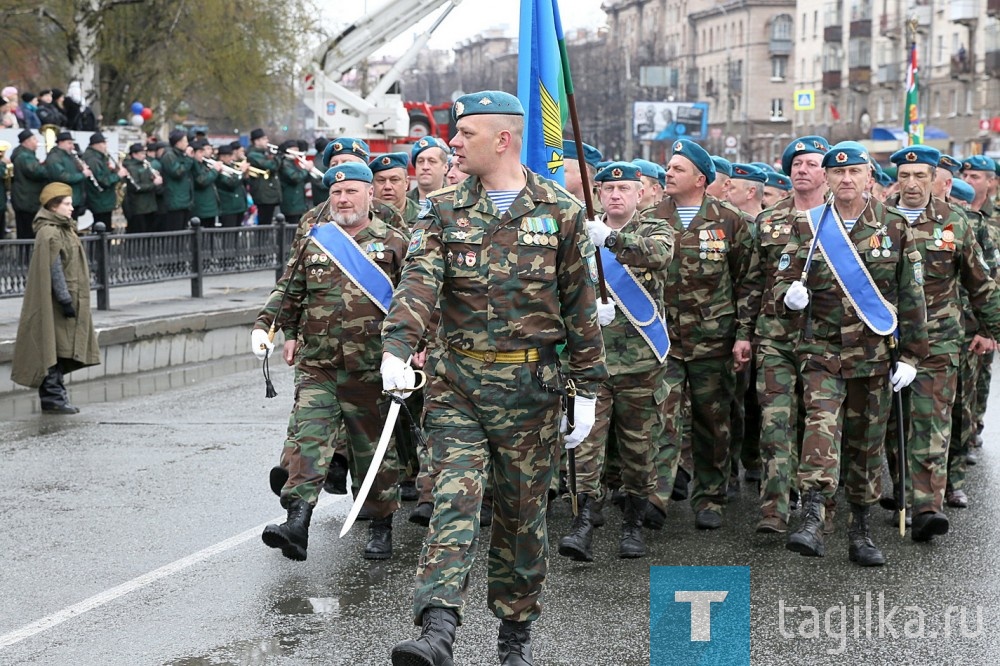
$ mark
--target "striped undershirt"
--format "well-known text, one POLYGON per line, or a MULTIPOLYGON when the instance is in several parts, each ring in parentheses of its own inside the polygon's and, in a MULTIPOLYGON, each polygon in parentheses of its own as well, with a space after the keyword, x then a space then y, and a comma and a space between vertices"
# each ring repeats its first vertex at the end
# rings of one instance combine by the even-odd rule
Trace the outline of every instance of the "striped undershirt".
POLYGON ((904 214, 904 215, 908 220, 911 224, 915 223, 917 219, 923 211, 923 209, 916 209, 906 208, 901 206, 897 206, 897 210, 904 214))
POLYGON ((678 206, 676 209, 685 230, 689 227, 701 206, 678 206))
POLYGON ((853 219, 848 219, 844 218, 843 222, 846 228, 850 232, 853 228, 857 222, 857 218, 853 219))
POLYGON ((505 214, 519 194, 521 190, 488 190, 487 193, 501 215, 505 214))

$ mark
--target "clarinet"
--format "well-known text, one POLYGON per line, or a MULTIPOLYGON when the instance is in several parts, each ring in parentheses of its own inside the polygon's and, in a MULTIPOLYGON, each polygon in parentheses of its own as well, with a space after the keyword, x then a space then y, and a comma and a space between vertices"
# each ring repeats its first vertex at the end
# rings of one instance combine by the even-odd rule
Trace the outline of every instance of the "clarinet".
MULTIPOLYGON (((81 170, 86 166, 75 149, 70 151, 70 153, 73 157, 77 165, 81 170)), ((102 192, 104 189, 97 180, 94 174, 92 172, 89 177, 90 180, 98 192, 102 192)))

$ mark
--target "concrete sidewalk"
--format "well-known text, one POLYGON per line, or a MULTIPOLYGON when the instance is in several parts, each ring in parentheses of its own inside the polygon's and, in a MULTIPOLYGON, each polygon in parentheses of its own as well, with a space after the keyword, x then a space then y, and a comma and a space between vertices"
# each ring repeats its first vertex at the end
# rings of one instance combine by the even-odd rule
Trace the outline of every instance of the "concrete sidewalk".
MULTIPOLYGON (((93 318, 103 358, 103 364, 72 373, 67 379, 77 382, 213 360, 249 352, 249 328, 276 282, 274 271, 266 271, 204 278, 204 298, 190 298, 190 280, 177 280, 149 285, 112 288, 110 297, 111 311, 96 310, 96 294, 92 293, 93 318)), ((34 398, 35 391, 13 384, 10 379, 10 367, 22 302, 21 298, 0 299, 0 398, 34 398)))

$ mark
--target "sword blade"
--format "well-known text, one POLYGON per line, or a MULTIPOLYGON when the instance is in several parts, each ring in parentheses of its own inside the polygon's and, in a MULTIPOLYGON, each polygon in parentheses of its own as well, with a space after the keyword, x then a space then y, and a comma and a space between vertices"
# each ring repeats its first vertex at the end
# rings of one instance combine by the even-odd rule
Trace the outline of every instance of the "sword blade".
POLYGON ((370 491, 385 455, 400 409, 399 403, 391 401, 385 423, 368 470, 348 515, 340 532, 340 537, 344 536, 353 526, 370 491))

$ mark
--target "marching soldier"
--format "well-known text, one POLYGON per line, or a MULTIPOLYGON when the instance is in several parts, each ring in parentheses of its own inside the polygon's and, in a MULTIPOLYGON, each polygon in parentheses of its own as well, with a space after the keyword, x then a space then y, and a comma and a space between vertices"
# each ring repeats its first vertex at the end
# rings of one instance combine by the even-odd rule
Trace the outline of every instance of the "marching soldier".
POLYGON ((127 172, 125 194, 122 205, 122 209, 127 221, 126 232, 131 233, 147 233, 153 231, 157 209, 156 190, 163 182, 162 176, 151 168, 147 159, 147 147, 140 143, 133 143, 129 149, 129 156, 124 160, 123 165, 127 172))
POLYGON ((648 497, 656 488, 653 443, 659 441, 665 418, 667 387, 665 379, 669 342, 664 315, 664 284, 673 249, 673 230, 665 221, 640 216, 637 205, 642 196, 641 169, 633 163, 614 162, 596 175, 604 216, 588 223, 589 236, 601 253, 609 291, 609 302, 597 301, 598 318, 601 325, 610 377, 598 386, 595 426, 578 448, 576 455, 579 509, 568 534, 559 543, 559 554, 578 560, 592 562, 593 503, 599 499, 609 431, 614 426, 625 498, 618 557, 629 558, 645 556, 642 528, 648 497))
POLYGON ((656 459, 658 477, 656 492, 649 498, 661 524, 671 495, 681 453, 679 441, 683 428, 680 413, 685 395, 691 401, 693 488, 691 499, 697 529, 716 529, 722 526, 722 508, 727 502, 727 484, 730 466, 730 420, 736 373, 750 361, 750 321, 742 298, 736 293, 745 276, 752 247, 751 231, 738 210, 705 194, 706 187, 715 180, 715 166, 707 152, 696 143, 683 139, 675 141, 667 172, 666 197, 652 216, 670 221, 677 236, 666 288, 667 316, 671 339, 666 380, 669 386, 667 422, 656 459))
POLYGON ((211 157, 213 147, 204 139, 196 139, 191 143, 192 155, 192 172, 193 196, 192 215, 198 217, 203 228, 210 228, 215 227, 219 213, 219 200, 216 185, 221 169, 221 164, 217 162, 210 165, 205 161, 211 157))
POLYGON ((449 663, 475 553, 484 484, 492 482, 494 498, 488 569, 488 604, 501 623, 497 645, 502 665, 531 664, 530 625, 541 613, 539 601, 547 570, 546 504, 559 443, 560 381, 555 345, 566 340, 569 363, 570 401, 575 428, 565 437, 565 447, 576 447, 593 427, 597 385, 608 377, 595 303, 596 263, 580 205, 563 189, 525 169, 520 162, 524 112, 516 96, 490 90, 460 97, 453 106, 458 131, 451 143, 460 166, 471 178, 432 196, 411 237, 406 267, 383 329, 383 389, 392 391, 413 386, 406 374, 408 363, 441 299, 440 347, 430 362, 430 384, 425 396, 424 425, 435 471, 434 510, 418 566, 413 611, 422 632, 418 639, 400 642, 392 650, 393 665, 449 663))
MULTIPOLYGON (((251 336, 253 353, 263 360, 274 349, 266 331, 275 325, 284 332, 286 340, 300 340, 302 346, 296 355, 298 374, 292 418, 294 422, 283 450, 281 467, 289 473, 279 495, 288 517, 283 525, 268 525, 262 536, 264 543, 294 560, 306 560, 310 517, 325 479, 340 427, 346 430, 348 458, 353 479, 365 478, 379 437, 386 400, 382 397, 378 369, 379 332, 401 269, 407 240, 371 213, 368 203, 372 195, 371 172, 364 164, 345 164, 332 167, 324 176, 330 187, 329 207, 308 235, 301 240, 281 279, 259 315, 251 336)), ((369 525, 369 539, 364 552, 365 559, 388 559, 392 552, 391 534, 393 513, 399 506, 394 452, 390 449, 365 505, 375 518, 369 525)))
POLYGON ((425 200, 429 194, 445 186, 445 177, 448 168, 449 148, 443 141, 434 137, 423 137, 412 146, 410 156, 410 160, 414 167, 416 186, 406 196, 419 205, 425 200))
POLYGON ((282 193, 278 175, 281 160, 277 155, 272 153, 269 148, 269 140, 262 128, 254 128, 249 135, 251 144, 246 157, 249 165, 257 169, 265 170, 266 174, 249 179, 249 192, 257 208, 258 225, 271 225, 273 218, 274 212, 281 200, 282 193))
POLYGON ((790 178, 786 175, 777 173, 774 169, 766 171, 766 182, 764 188, 762 207, 764 209, 771 208, 775 206, 779 200, 787 196, 792 189, 792 183, 790 178))
POLYGON ((73 209, 72 218, 77 219, 85 211, 86 193, 85 181, 93 176, 91 169, 77 156, 72 133, 64 131, 57 134, 56 143, 46 157, 45 165, 50 182, 60 182, 70 185, 72 190, 73 209))
POLYGON ((845 492, 851 507, 849 559, 863 566, 883 566, 886 558, 871 540, 869 522, 870 507, 880 496, 883 450, 892 390, 898 391, 913 382, 917 366, 927 354, 926 313, 922 288, 924 280, 923 263, 904 216, 865 195, 873 170, 865 148, 855 142, 842 142, 832 147, 822 161, 833 202, 796 215, 793 232, 779 262, 779 283, 774 292, 791 311, 809 310, 803 315, 804 332, 798 346, 803 378, 806 420, 797 480, 804 497, 802 525, 788 535, 787 548, 804 555, 823 556, 826 551, 822 532, 827 501, 832 501, 839 482, 842 455, 846 459, 845 492), (900 360, 890 374, 889 338, 899 331, 900 360))
POLYGON ((19 144, 10 155, 14 170, 11 188, 11 203, 14 210, 17 239, 33 239, 35 235, 32 226, 34 218, 40 207, 39 197, 43 188, 49 181, 48 172, 45 166, 38 161, 36 153, 39 140, 37 135, 27 129, 21 131, 18 136, 19 144))
POLYGON ((368 164, 375 175, 374 179, 375 197, 380 201, 396 208, 401 213, 409 228, 413 226, 420 211, 420 205, 407 196, 408 177, 407 172, 409 158, 405 152, 395 152, 374 157, 368 164))
POLYGON ((643 196, 638 203, 639 210, 644 210, 647 208, 658 205, 663 197, 664 189, 664 185, 661 181, 661 172, 665 178, 665 171, 658 165, 650 161, 642 159, 634 159, 630 162, 639 167, 642 173, 642 182, 643 196))
MULTIPOLYGON (((911 537, 916 541, 927 541, 949 530, 949 521, 943 510, 947 480, 947 456, 952 424, 951 416, 957 387, 959 360, 964 334, 962 328, 963 300, 958 287, 964 287, 966 303, 980 325, 996 340, 1000 331, 1000 296, 966 217, 942 200, 931 196, 933 182, 941 156, 936 149, 920 145, 902 149, 891 155, 890 160, 897 165, 900 194, 887 202, 905 215, 924 264, 924 286, 930 354, 920 364, 915 380, 903 393, 909 445, 907 449, 908 495, 912 497, 913 516, 911 537)), ((896 452, 890 449, 889 458, 893 458, 896 452)))
POLYGON ((763 199, 767 174, 753 165, 736 163, 731 165, 731 173, 726 200, 742 212, 751 225, 760 211, 763 199))
POLYGON ((169 145, 160 159, 161 165, 158 170, 164 178, 163 201, 165 212, 158 221, 156 231, 181 231, 186 227, 193 201, 192 157, 186 133, 180 130, 172 130, 168 137, 169 145))
POLYGON ((729 188, 730 186, 729 182, 732 176, 732 163, 727 159, 713 155, 711 158, 716 169, 716 178, 706 189, 706 194, 722 201, 728 201, 729 188))

